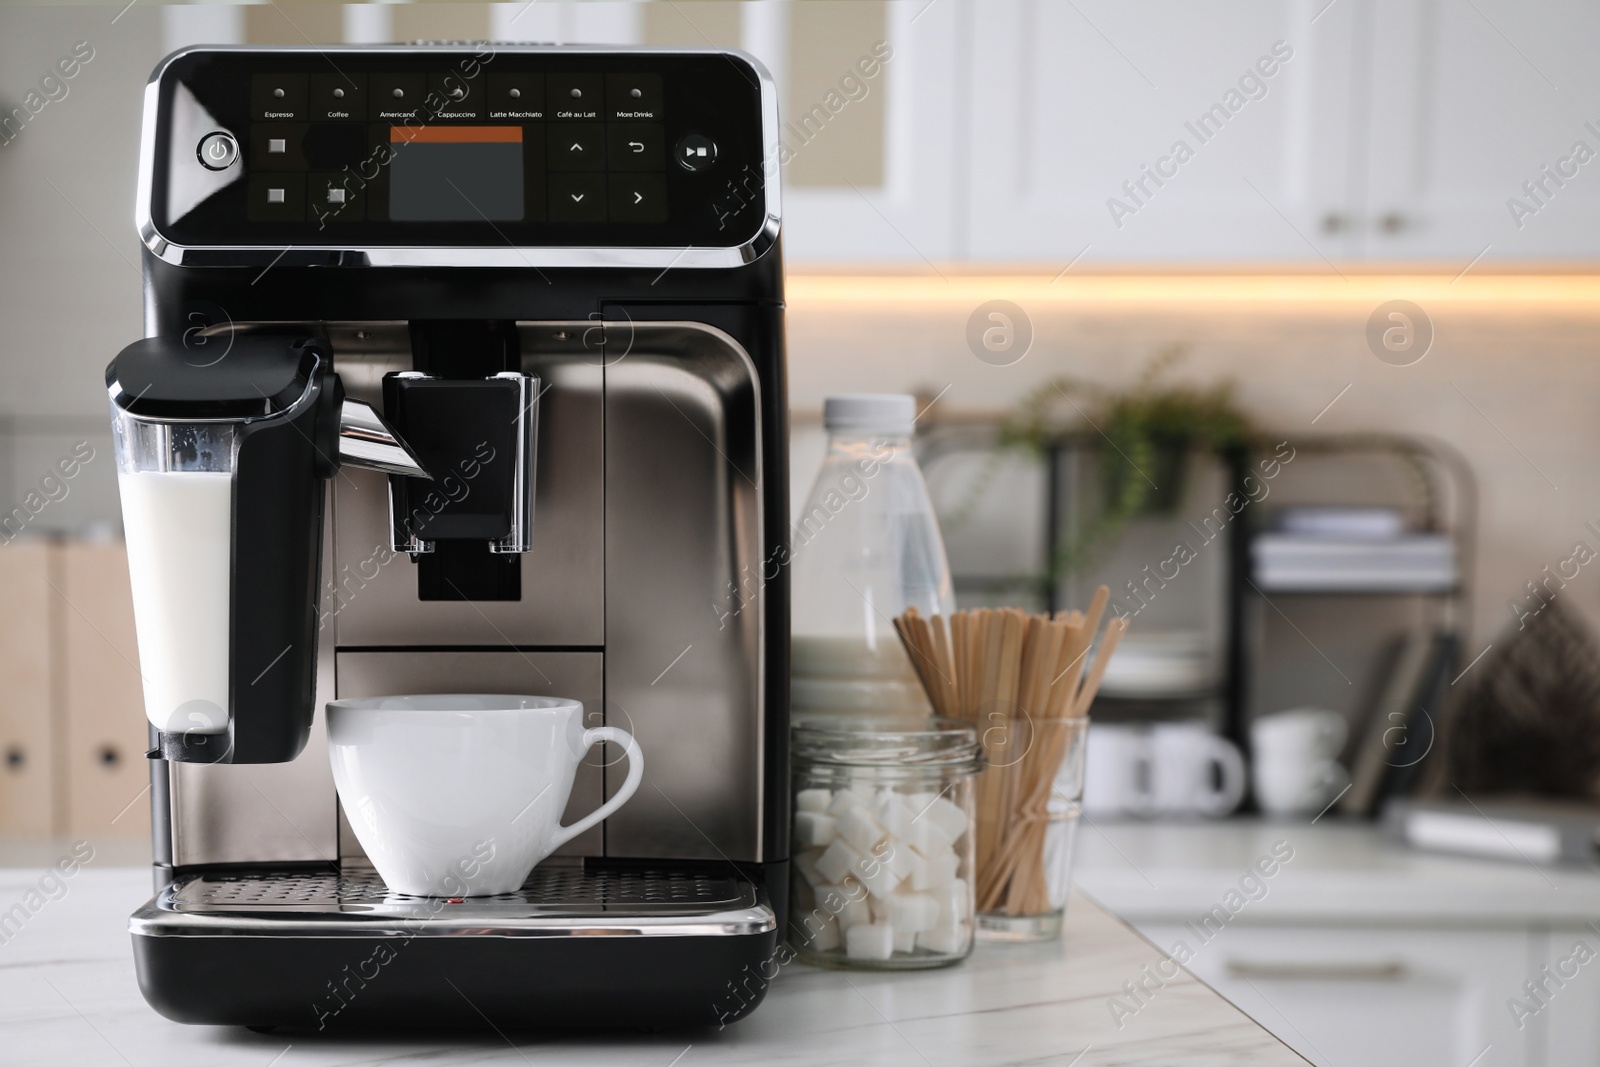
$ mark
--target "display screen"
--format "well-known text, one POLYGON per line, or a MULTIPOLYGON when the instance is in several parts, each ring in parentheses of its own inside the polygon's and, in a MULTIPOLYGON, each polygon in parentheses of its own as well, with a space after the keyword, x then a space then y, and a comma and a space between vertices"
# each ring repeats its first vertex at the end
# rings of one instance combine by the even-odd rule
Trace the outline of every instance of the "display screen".
POLYGON ((411 128, 395 126, 390 128, 390 219, 398 221, 515 221, 524 218, 523 131, 521 126, 446 126, 411 128))
POLYGON ((591 54, 486 47, 482 50, 340 51, 333 70, 325 57, 299 51, 200 51, 180 56, 163 72, 150 215, 164 237, 182 245, 244 247, 400 245, 735 247, 762 229, 767 219, 766 157, 759 73, 735 56, 704 52, 591 54), (237 157, 203 156, 207 138, 232 138, 237 157))

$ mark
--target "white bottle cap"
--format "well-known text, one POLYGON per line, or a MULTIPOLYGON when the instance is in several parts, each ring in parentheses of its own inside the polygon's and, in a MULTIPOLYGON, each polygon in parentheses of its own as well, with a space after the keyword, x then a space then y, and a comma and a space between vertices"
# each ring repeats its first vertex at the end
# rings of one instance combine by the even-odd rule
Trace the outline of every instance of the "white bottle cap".
POLYGON ((906 436, 911 434, 916 416, 916 402, 913 396, 902 394, 850 394, 826 397, 824 407, 824 424, 828 433, 875 433, 890 436, 906 436))

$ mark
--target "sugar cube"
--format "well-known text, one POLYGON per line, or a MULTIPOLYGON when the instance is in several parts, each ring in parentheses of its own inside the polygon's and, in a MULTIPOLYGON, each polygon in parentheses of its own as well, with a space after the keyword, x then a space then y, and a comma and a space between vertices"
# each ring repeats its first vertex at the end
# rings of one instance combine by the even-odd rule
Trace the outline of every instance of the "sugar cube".
POLYGON ((895 952, 909 954, 915 952, 917 933, 909 930, 903 930, 898 927, 894 927, 893 946, 895 952))
POLYGON ((848 927, 845 932, 846 950, 848 958, 870 960, 888 960, 894 952, 894 928, 887 924, 872 923, 848 927))
POLYGON ((904 880, 912 875, 916 867, 921 861, 919 856, 911 849, 891 838, 886 848, 877 853, 899 880, 904 880))
POLYGON ((824 852, 821 848, 807 850, 797 854, 794 859, 796 868, 807 883, 814 887, 828 880, 817 870, 817 861, 824 852))
POLYGON ((830 790, 823 788, 800 789, 795 795, 795 808, 797 812, 812 812, 825 813, 832 799, 832 794, 830 790))
POLYGON ((913 848, 924 856, 931 856, 949 850, 954 846, 955 839, 949 836, 939 824, 929 818, 920 818, 913 822, 910 833, 906 839, 913 848))
POLYGON ((840 924, 836 918, 829 916, 816 931, 811 941, 811 947, 817 951, 822 952, 836 951, 842 945, 842 937, 840 924))
POLYGON ((811 886, 803 883, 798 883, 793 886, 791 894, 790 905, 791 914, 804 914, 811 911, 815 906, 815 896, 811 886))
POLYGON ((797 840, 802 846, 826 846, 836 838, 836 820, 831 816, 815 811, 798 811, 794 817, 794 829, 797 840))
POLYGON ((966 830, 968 825, 967 813, 959 806, 943 796, 938 796, 927 804, 920 817, 931 820, 950 837, 952 841, 959 839, 966 830))
POLYGON ((842 789, 834 794, 826 809, 826 813, 836 818, 836 819, 852 808, 862 804, 861 799, 854 793, 847 789, 842 789))
POLYGON ((929 893, 910 893, 900 892, 891 896, 887 903, 888 920, 897 931, 902 930, 917 933, 933 929, 941 918, 939 900, 929 893))
POLYGON ((848 885, 829 885, 817 887, 818 908, 828 915, 837 917, 840 925, 847 928, 858 925, 869 924, 873 921, 872 911, 859 883, 852 883, 848 885))
POLYGON ((855 871, 862 855, 843 839, 835 839, 823 852, 816 862, 817 870, 831 883, 838 884, 855 871))
POLYGON ((859 862, 856 875, 874 897, 887 897, 897 887, 901 880, 886 863, 873 857, 865 857, 859 862))
POLYGON ((874 802, 876 791, 873 786, 865 782, 856 782, 847 787, 848 791, 863 804, 870 808, 874 802))
POLYGON ((913 889, 920 892, 947 886, 955 880, 960 861, 958 855, 951 850, 923 859, 913 872, 911 881, 913 889))
POLYGON ((884 829, 864 806, 856 805, 851 807, 836 819, 836 834, 861 853, 872 853, 885 841, 884 829))
POLYGON ((915 813, 899 796, 891 792, 880 793, 875 806, 875 813, 878 820, 886 829, 891 836, 908 841, 913 834, 915 813))
POLYGON ((969 943, 970 931, 968 926, 965 922, 947 925, 942 924, 926 932, 917 934, 919 946, 929 951, 945 955, 954 955, 963 952, 969 943))
POLYGON ((970 907, 970 889, 967 880, 958 878, 946 886, 932 892, 938 904, 939 912, 938 924, 944 925, 967 920, 970 907))

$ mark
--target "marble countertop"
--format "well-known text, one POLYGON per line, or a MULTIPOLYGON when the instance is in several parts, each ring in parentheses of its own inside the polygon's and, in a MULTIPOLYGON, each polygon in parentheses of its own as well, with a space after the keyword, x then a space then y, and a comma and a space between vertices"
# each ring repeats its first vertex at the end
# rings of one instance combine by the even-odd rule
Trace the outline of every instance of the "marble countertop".
POLYGON ((1532 923, 1581 925, 1600 921, 1600 867, 1553 866, 1424 852, 1387 840, 1369 823, 1342 823, 1329 818, 1315 824, 1245 819, 1191 823, 1109 822, 1086 819, 1079 831, 1074 877, 1079 887, 1131 922, 1191 920, 1218 904, 1231 889, 1255 898, 1238 912, 1237 921, 1249 923, 1301 922, 1494 927, 1525 927, 1532 923), (1275 849, 1292 851, 1292 859, 1277 864, 1274 875, 1240 888, 1240 880, 1275 849))
MULTIPOLYGON (((956 968, 899 974, 833 971, 790 965, 774 981, 766 1002, 750 1017, 725 1029, 639 1035, 442 1034, 337 1036, 189 1026, 168 1022, 145 1004, 136 986, 126 916, 151 894, 148 868, 113 868, 96 862, 82 868, 0 943, 0 1058, 9 1066, 125 1062, 129 1067, 358 1065, 399 1062, 420 1067, 442 1064, 573 1065, 577 1067, 689 1067, 716 1065, 938 1067, 1001 1067, 1005 1065, 1303 1065, 1305 1061, 1209 988, 1184 972, 1155 986, 1135 1011, 1113 1012, 1113 999, 1162 957, 1132 929, 1079 894, 1071 902, 1063 941, 1025 946, 980 945, 973 957, 956 968)), ((0 868, 0 914, 39 886, 40 867, 0 868)))

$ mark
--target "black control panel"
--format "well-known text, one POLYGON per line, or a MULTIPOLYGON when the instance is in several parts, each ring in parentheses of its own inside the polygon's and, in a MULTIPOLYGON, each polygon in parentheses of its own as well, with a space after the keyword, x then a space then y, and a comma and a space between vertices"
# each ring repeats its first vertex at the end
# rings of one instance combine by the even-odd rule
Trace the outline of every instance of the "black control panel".
POLYGON ((736 247, 750 240, 765 224, 764 149, 761 77, 748 62, 732 54, 521 50, 485 45, 452 49, 196 51, 178 57, 162 72, 151 189, 150 219, 163 237, 179 245, 202 246, 736 247))

